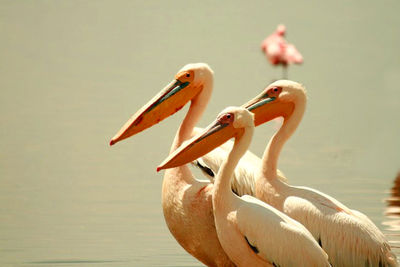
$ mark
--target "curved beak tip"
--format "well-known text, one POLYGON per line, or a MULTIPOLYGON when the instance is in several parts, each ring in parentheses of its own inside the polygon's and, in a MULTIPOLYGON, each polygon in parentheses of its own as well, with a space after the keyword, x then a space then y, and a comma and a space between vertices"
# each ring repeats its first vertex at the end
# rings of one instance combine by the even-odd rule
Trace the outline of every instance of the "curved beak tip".
POLYGON ((162 167, 160 166, 159 167, 158 166, 156 170, 158 173, 161 169, 162 171, 162 167))
POLYGON ((114 145, 116 142, 113 138, 109 143, 110 146, 114 145))

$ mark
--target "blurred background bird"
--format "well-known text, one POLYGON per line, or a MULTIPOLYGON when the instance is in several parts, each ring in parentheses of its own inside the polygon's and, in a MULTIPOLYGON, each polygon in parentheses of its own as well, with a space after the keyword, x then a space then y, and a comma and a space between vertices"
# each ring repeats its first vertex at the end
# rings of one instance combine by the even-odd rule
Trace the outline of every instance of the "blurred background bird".
POLYGON ((262 41, 261 46, 261 50, 264 52, 267 59, 271 64, 275 66, 282 65, 282 69, 283 71, 282 76, 283 80, 288 78, 287 71, 288 65, 293 64, 303 64, 303 57, 297 49, 293 44, 287 42, 284 37, 285 37, 286 29, 285 25, 280 24, 274 32, 262 41))

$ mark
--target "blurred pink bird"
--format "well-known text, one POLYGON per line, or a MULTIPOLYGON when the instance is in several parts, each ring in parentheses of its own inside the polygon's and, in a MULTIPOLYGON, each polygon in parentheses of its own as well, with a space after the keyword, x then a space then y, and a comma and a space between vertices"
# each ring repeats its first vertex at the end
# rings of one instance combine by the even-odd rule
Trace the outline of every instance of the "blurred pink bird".
POLYGON ((283 78, 287 78, 287 66, 294 63, 299 64, 303 63, 303 58, 302 56, 293 44, 288 43, 284 38, 286 30, 286 28, 283 24, 279 24, 275 32, 268 36, 261 44, 261 48, 264 53, 269 61, 273 65, 283 65, 283 78))

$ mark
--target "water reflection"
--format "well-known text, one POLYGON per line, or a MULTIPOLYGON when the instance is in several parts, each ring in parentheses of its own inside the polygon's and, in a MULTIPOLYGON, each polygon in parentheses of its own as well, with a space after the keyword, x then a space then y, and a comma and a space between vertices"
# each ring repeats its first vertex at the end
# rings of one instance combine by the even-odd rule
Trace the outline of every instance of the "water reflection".
POLYGON ((387 205, 387 207, 385 213, 388 216, 400 217, 400 170, 394 181, 394 184, 390 191, 391 196, 386 199, 387 205))
MULTIPOLYGON (((295 41, 309 63, 292 69, 289 78, 304 83, 309 93, 309 103, 302 125, 283 151, 280 166, 292 184, 312 187, 331 195, 350 207, 366 214, 392 240, 399 240, 399 214, 392 196, 387 203, 382 201, 388 194, 400 155, 398 113, 400 64, 399 58, 400 35, 389 30, 381 31, 388 25, 400 25, 400 1, 392 1, 390 5, 382 5, 380 1, 316 1, 312 4, 302 1, 273 2, 262 1, 249 5, 247 1, 237 1, 237 5, 228 5, 223 1, 215 1, 211 4, 187 0, 184 5, 176 1, 106 1, 1 1, 0 84, 1 91, 0 108, 0 266, 200 266, 198 262, 181 248, 170 233, 165 223, 160 203, 162 174, 156 174, 155 168, 165 157, 183 113, 111 150, 107 145, 108 139, 143 101, 149 99, 181 65, 191 62, 208 62, 216 73, 214 94, 200 126, 205 126, 223 107, 239 104, 255 95, 272 79, 280 77, 280 71, 267 65, 259 48, 259 41, 275 27, 278 18, 291 29, 288 38, 295 41), (178 6, 183 11, 177 16, 166 15, 175 13, 178 6), (266 16, 265 10, 275 10, 271 16, 266 16)), ((274 130, 265 125, 256 131, 251 150, 262 156, 267 135, 271 136, 274 130)))
POLYGON ((400 228, 400 170, 394 180, 393 187, 389 190, 390 195, 386 200, 387 206, 385 212, 385 214, 388 220, 382 223, 388 228, 386 234, 388 237, 389 241, 397 255, 399 255, 400 251, 400 232, 399 234, 400 228))

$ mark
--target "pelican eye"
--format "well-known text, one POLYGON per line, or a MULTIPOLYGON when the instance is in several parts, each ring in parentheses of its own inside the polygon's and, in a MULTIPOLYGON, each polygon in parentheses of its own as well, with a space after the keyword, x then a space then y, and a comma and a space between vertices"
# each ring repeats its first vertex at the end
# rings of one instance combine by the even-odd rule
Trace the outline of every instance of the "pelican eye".
POLYGON ((267 92, 267 95, 270 97, 279 95, 281 93, 282 89, 281 87, 272 87, 274 88, 270 88, 267 92))
POLYGON ((187 72, 186 77, 190 77, 190 73, 188 73, 187 72))
POLYGON ((231 122, 232 118, 233 118, 233 114, 229 113, 228 113, 226 114, 225 114, 218 118, 218 121, 221 123, 227 123, 231 122))

